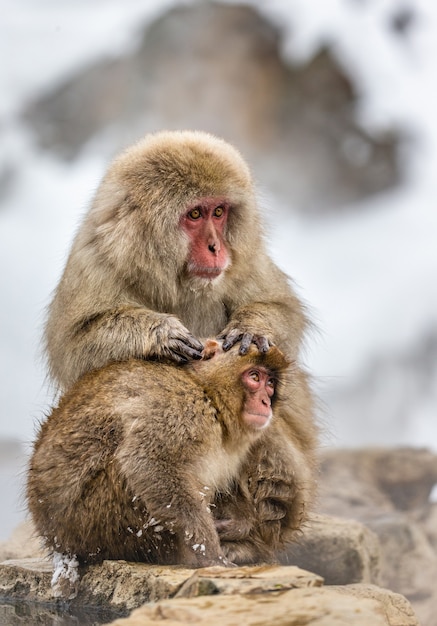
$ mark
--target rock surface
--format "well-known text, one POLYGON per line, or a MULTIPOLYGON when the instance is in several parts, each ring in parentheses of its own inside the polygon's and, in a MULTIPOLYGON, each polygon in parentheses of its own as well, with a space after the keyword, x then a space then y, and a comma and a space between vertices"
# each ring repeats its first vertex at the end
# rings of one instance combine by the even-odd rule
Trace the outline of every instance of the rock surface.
MULTIPOLYGON (((359 520, 376 534, 380 547, 380 584, 406 596, 411 602, 422 626, 434 626, 436 622, 437 606, 437 504, 430 501, 431 490, 437 483, 437 455, 428 450, 408 448, 381 449, 333 450, 324 452, 321 464, 319 510, 329 514, 359 520)), ((323 574, 319 567, 313 567, 314 571, 323 574)), ((301 566, 308 567, 304 562, 298 561, 301 566)))
POLYGON ((292 545, 289 550, 280 557, 280 561, 286 564, 291 563, 317 573, 323 577, 326 585, 343 585, 361 582, 378 584, 380 579, 380 548, 377 536, 363 524, 353 520, 345 520, 337 517, 321 515, 314 515, 311 519, 299 541, 292 545))
POLYGON ((61 601, 67 603, 69 607, 88 607, 96 609, 101 608, 118 612, 125 612, 146 602, 170 597, 176 594, 179 589, 193 574, 195 570, 136 564, 130 564, 123 561, 104 561, 102 565, 92 566, 82 573, 79 583, 66 590, 62 599, 53 590, 51 584, 53 573, 53 566, 48 559, 22 559, 5 561, 0 566, 0 598, 57 605, 61 601))
MULTIPOLYGON (((87 612, 123 613, 135 607, 141 607, 129 616, 110 622, 120 626, 156 624, 163 621, 168 625, 189 623, 229 625, 239 623, 243 617, 245 625, 266 624, 302 625, 316 622, 322 626, 362 625, 383 626, 416 626, 417 622, 411 607, 405 599, 389 591, 370 585, 347 585, 340 587, 322 587, 323 581, 321 577, 293 566, 270 565, 234 568, 206 568, 197 570, 126 563, 121 561, 105 561, 102 565, 89 567, 83 574, 76 590, 76 597, 68 602, 64 597, 63 604, 71 610, 75 608, 87 612)), ((59 598, 53 596, 51 585, 52 567, 48 561, 25 559, 0 564, 0 595, 3 599, 42 603, 45 608, 59 605, 59 598)))
POLYGON ((112 626, 152 626, 164 623, 168 626, 193 623, 211 626, 233 626, 239 624, 246 626, 272 625, 279 626, 303 626, 313 624, 320 626, 413 626, 417 623, 408 603, 389 592, 383 592, 378 589, 375 595, 371 596, 371 590, 367 588, 368 596, 360 595, 360 590, 343 588, 339 591, 335 588, 323 588, 319 589, 300 589, 233 596, 222 595, 162 601, 153 605, 147 605, 136 610, 127 618, 113 621, 112 626))

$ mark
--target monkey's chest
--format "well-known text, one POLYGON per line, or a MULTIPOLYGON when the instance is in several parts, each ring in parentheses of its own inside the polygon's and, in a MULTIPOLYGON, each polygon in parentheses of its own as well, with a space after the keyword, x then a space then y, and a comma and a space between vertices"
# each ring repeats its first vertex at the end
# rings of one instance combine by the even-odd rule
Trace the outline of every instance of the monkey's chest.
POLYGON ((197 293, 192 301, 188 303, 185 309, 177 312, 178 316, 184 324, 194 336, 202 338, 214 337, 222 331, 228 322, 227 313, 223 301, 207 291, 200 299, 197 293))
POLYGON ((202 459, 197 468, 197 475, 203 487, 205 486, 214 491, 225 492, 230 486, 234 478, 238 475, 240 468, 249 448, 249 444, 246 446, 230 451, 222 448, 214 451, 206 458, 202 459))

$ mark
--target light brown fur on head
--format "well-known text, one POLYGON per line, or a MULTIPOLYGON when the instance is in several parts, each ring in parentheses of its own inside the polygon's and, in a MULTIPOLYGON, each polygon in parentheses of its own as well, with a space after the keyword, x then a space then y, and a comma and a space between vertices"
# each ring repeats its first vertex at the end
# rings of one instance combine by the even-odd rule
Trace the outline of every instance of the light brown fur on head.
POLYGON ((122 280, 127 281, 132 274, 131 287, 143 297, 146 293, 152 307, 174 306, 174 300, 179 298, 179 280, 187 258, 188 242, 180 237, 179 224, 181 211, 202 196, 218 196, 233 199, 228 232, 230 248, 239 257, 247 247, 245 240, 249 236, 253 244, 260 239, 257 212, 250 173, 239 153, 227 143, 206 133, 184 131, 186 132, 164 132, 146 137, 120 155, 110 167, 98 190, 83 230, 84 237, 82 243, 97 236, 100 254, 110 265, 111 271, 122 270, 122 280), (157 273, 162 276, 164 291, 160 291, 154 280, 157 273), (250 224, 250 230, 239 227, 243 223, 250 224), (123 219, 122 231, 116 227, 123 219), (150 291, 150 284, 155 286, 156 293, 150 291), (123 237, 126 245, 120 245, 123 237))

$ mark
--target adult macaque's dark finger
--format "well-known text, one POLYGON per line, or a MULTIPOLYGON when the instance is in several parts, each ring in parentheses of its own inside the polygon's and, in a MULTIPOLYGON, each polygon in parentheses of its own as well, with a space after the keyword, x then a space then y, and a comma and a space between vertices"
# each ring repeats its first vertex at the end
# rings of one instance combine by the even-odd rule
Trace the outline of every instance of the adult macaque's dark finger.
POLYGON ((187 346, 200 353, 204 350, 204 345, 197 338, 190 334, 180 339, 187 345, 187 346))
POLYGON ((241 340, 241 344, 239 350, 239 354, 242 355, 246 354, 248 351, 253 339, 253 334, 249 333, 244 333, 244 334, 241 340))
POLYGON ((181 340, 177 340, 172 343, 171 351, 178 354, 187 360, 191 359, 200 360, 202 357, 203 349, 203 345, 200 351, 191 347, 181 340))
POLYGON ((261 353, 265 353, 269 351, 270 345, 268 339, 264 336, 256 336, 254 340, 255 343, 261 353))
POLYGON ((242 332, 238 329, 234 329, 228 333, 224 339, 222 346, 223 350, 226 351, 228 350, 239 341, 242 336, 242 332))

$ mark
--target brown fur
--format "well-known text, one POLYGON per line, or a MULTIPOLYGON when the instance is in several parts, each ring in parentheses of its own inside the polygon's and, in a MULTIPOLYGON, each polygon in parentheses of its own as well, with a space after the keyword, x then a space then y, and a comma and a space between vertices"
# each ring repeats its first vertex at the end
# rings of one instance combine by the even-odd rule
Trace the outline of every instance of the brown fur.
POLYGON ((197 341, 198 337, 250 334, 266 337, 270 344, 276 344, 295 365, 296 372, 287 388, 276 424, 254 449, 232 497, 223 498, 220 504, 224 516, 237 518, 236 524, 223 531, 223 548, 243 561, 261 560, 272 546, 282 547, 304 519, 313 494, 316 435, 313 414, 313 403, 306 376, 299 368, 299 352, 307 323, 302 306, 284 273, 277 268, 267 254, 250 172, 240 154, 225 142, 205 133, 187 131, 158 133, 147 137, 125 152, 111 165, 77 234, 63 275, 50 306, 46 332, 46 343, 50 374, 62 390, 68 389, 84 373, 112 362, 131 358, 158 359, 172 358, 179 342, 197 341), (198 197, 226 197, 230 207, 225 236, 231 264, 222 277, 214 281, 200 280, 187 275, 188 240, 179 225, 182 214, 198 197), (242 541, 240 527, 249 518, 251 525, 242 541))
POLYGON ((253 346, 248 355, 239 357, 235 349, 185 367, 137 360, 112 364, 84 376, 61 400, 59 405, 41 426, 29 467, 27 493, 28 503, 37 529, 51 550, 79 558, 81 563, 92 563, 107 559, 122 559, 155 563, 180 563, 194 567, 228 563, 222 551, 209 507, 219 490, 225 493, 261 432, 249 427, 243 418, 246 391, 241 381, 242 373, 253 366, 261 365, 274 375, 281 375, 289 364, 275 347, 262 356, 253 346))

